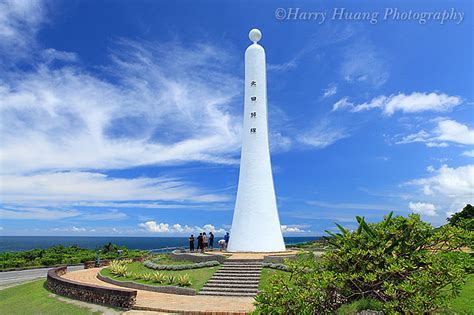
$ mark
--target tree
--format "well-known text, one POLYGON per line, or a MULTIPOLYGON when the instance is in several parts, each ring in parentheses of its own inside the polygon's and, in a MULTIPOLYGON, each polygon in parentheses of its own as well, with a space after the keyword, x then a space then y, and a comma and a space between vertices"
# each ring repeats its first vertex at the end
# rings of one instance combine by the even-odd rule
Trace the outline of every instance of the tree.
POLYGON ((474 231, 474 208, 471 204, 467 204, 461 211, 454 214, 449 218, 447 218, 447 220, 451 225, 461 227, 466 229, 470 231, 474 231))
POLYGON ((256 298, 256 312, 265 313, 306 314, 333 314, 341 305, 364 299, 380 300, 385 313, 417 313, 430 312, 447 305, 449 299, 457 295, 466 277, 467 269, 472 267, 469 255, 458 250, 463 245, 463 235, 469 232, 462 229, 448 225, 435 232, 429 224, 421 221, 419 215, 413 214, 407 218, 399 216, 393 218, 391 213, 382 222, 371 224, 366 223, 363 217, 357 217, 359 225, 356 231, 351 232, 337 224, 341 233, 335 234, 328 232, 332 237, 328 240, 336 249, 323 254, 319 260, 312 255, 306 255, 293 262, 288 262, 290 277, 279 276, 272 279, 269 284, 256 298))

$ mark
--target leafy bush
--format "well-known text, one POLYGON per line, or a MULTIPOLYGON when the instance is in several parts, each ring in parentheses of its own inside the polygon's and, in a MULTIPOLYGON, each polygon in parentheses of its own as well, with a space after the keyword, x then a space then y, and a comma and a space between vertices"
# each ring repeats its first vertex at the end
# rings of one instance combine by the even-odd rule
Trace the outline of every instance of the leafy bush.
POLYGON ((288 269, 287 265, 279 263, 264 263, 261 265, 265 268, 278 269, 276 270, 288 271, 288 269))
POLYGON ((117 260, 110 262, 110 263, 108 267, 111 273, 117 276, 121 276, 123 277, 127 274, 128 270, 127 265, 123 263, 120 261, 116 261, 117 260))
POLYGON ((172 284, 176 282, 176 276, 172 275, 169 275, 167 278, 167 282, 168 284, 172 284))
POLYGON ((256 313, 283 313, 287 314, 312 313, 324 314, 333 313, 343 304, 349 303, 362 299, 373 299, 381 302, 384 312, 389 314, 398 312, 405 313, 417 313, 430 312, 446 305, 449 299, 457 295, 466 277, 466 270, 472 267, 472 262, 468 254, 456 250, 465 245, 467 231, 450 226, 444 226, 435 233, 429 224, 421 221, 418 215, 412 214, 408 218, 400 217, 391 218, 392 213, 382 221, 374 224, 367 224, 363 218, 357 217, 359 225, 356 231, 350 232, 337 224, 342 233, 338 234, 329 233, 332 237, 328 240, 337 250, 324 253, 318 260, 311 256, 304 256, 292 262, 287 262, 290 277, 277 276, 270 281, 270 285, 264 288, 256 298, 256 313))
POLYGON ((192 283, 189 275, 187 274, 185 274, 178 277, 177 282, 178 286, 190 286, 192 283))
POLYGON ((153 272, 152 274, 153 276, 152 281, 158 283, 164 283, 167 279, 166 280, 166 275, 163 274, 159 272, 153 272))
MULTIPOLYGON (((49 266, 63 264, 75 264, 82 263, 86 261, 92 261, 96 259, 96 251, 94 250, 81 248, 74 245, 69 247, 59 246, 53 246, 47 249, 36 249, 19 252, 0 252, 0 269, 13 268, 40 266, 49 266)), ((131 258, 136 257, 141 257, 147 255, 147 252, 142 250, 129 250, 125 247, 120 247, 111 243, 111 246, 106 245, 109 249, 106 251, 101 252, 100 259, 114 259, 118 257, 118 252, 111 249, 113 248, 122 250, 121 257, 127 257, 131 258)))
POLYGON ((468 204, 463 208, 463 210, 454 214, 449 218, 447 220, 451 225, 463 228, 469 231, 474 231, 474 208, 472 205, 468 204))
POLYGON ((217 261, 211 261, 196 263, 191 264, 171 265, 165 265, 157 264, 149 260, 148 260, 144 262, 144 266, 151 269, 158 270, 171 270, 175 271, 193 269, 211 267, 220 265, 221 264, 217 261))
POLYGON ((383 307, 381 302, 377 300, 371 299, 361 299, 348 304, 344 305, 340 307, 337 311, 337 315, 349 315, 356 314, 359 312, 368 310, 373 311, 382 311, 383 307))
POLYGON ((154 277, 153 273, 141 273, 140 276, 141 279, 145 281, 153 281, 154 277))

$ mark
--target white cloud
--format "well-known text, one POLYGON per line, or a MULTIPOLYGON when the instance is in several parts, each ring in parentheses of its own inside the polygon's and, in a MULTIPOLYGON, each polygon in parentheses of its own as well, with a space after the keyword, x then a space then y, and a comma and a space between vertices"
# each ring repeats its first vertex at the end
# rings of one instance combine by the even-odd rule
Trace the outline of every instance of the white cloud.
POLYGON ((318 149, 322 149, 342 139, 349 137, 349 133, 344 129, 333 125, 328 121, 322 121, 315 124, 313 128, 307 131, 302 133, 297 139, 302 144, 318 149))
POLYGON ((80 216, 79 220, 96 221, 105 221, 118 220, 122 220, 128 218, 128 217, 125 213, 117 211, 118 210, 111 210, 109 211, 97 213, 88 213, 81 216, 80 216))
POLYGON ((281 229, 282 233, 289 233, 287 234, 296 233, 307 233, 311 231, 307 230, 304 230, 301 225, 281 225, 281 229))
POLYGON ((182 233, 188 234, 206 232, 206 233, 211 232, 218 234, 223 234, 227 231, 222 228, 217 228, 210 224, 206 224, 202 227, 177 224, 171 225, 167 223, 158 223, 153 220, 152 220, 139 224, 139 227, 150 233, 161 233, 180 234, 184 234, 182 233))
POLYGON ((409 209, 416 213, 428 216, 437 216, 436 208, 433 204, 427 203, 418 202, 414 203, 415 202, 409 202, 409 206, 408 204, 409 209))
POLYGON ((0 208, 0 218, 4 220, 10 219, 17 220, 58 220, 76 217, 80 215, 80 212, 76 210, 49 209, 37 207, 21 207, 5 205, 0 208))
POLYGON ((46 9, 41 0, 4 0, 0 2, 0 51, 3 57, 9 56, 17 58, 34 45, 35 40, 34 38, 41 25, 45 22, 45 13, 46 9))
POLYGON ((410 143, 423 142, 423 143, 429 141, 430 137, 430 134, 424 130, 419 131, 419 132, 405 136, 400 140, 395 143, 398 144, 406 144, 410 143))
POLYGON ((55 172, 29 175, 0 175, 0 195, 3 202, 20 203, 31 201, 69 202, 92 201, 113 201, 156 200, 198 202, 216 202, 227 201, 230 197, 223 195, 207 194, 199 189, 184 181, 174 178, 163 177, 149 178, 144 177, 138 178, 122 178, 110 177, 104 174, 88 172, 55 172))
POLYGON ((335 95, 337 92, 337 86, 335 85, 330 85, 324 90, 323 97, 327 97, 335 95))
POLYGON ((451 211, 454 209, 460 209, 467 203, 472 202, 474 195, 474 165, 469 165, 454 167, 450 167, 446 165, 441 166, 439 169, 429 168, 430 176, 412 180, 406 183, 408 185, 418 187, 425 196, 428 202, 438 205, 437 209, 443 209, 446 211, 451 211))
POLYGON ((282 72, 293 69, 297 67, 297 63, 296 60, 291 60, 287 62, 279 64, 267 64, 267 71, 271 71, 282 72))
POLYGON ((404 144, 418 142, 425 143, 429 147, 448 147, 450 142, 465 145, 470 145, 474 144, 474 130, 470 129, 468 126, 453 120, 443 119, 437 119, 437 127, 430 132, 423 130, 416 133, 405 136, 396 142, 398 144, 404 144))
POLYGON ((2 153, 0 160, 3 172, 15 173, 57 169, 114 169, 145 165, 172 164, 194 161, 229 164, 237 163, 233 156, 238 152, 241 121, 233 104, 238 100, 240 80, 227 72, 234 59, 222 49, 205 44, 184 47, 177 43, 159 44, 155 43, 122 41, 113 52, 112 63, 106 70, 116 77, 114 83, 104 80, 101 75, 93 75, 74 65, 52 68, 44 64, 38 65, 35 71, 16 74, 6 74, 9 79, 0 83, 2 153))
POLYGON ((437 139, 443 141, 449 141, 462 144, 470 145, 474 145, 474 130, 469 128, 468 126, 464 125, 453 120, 443 120, 438 122, 438 126, 435 132, 437 135, 437 139))
POLYGON ((344 97, 338 101, 333 105, 332 111, 337 111, 346 108, 353 108, 354 104, 353 103, 348 101, 348 97, 344 97))
POLYGON ((352 112, 357 112, 379 108, 382 110, 383 114, 389 116, 393 115, 397 110, 406 113, 414 113, 426 111, 445 112, 462 103, 461 97, 455 96, 450 96, 446 94, 434 92, 427 93, 414 92, 408 95, 401 93, 395 95, 385 96, 383 95, 375 97, 370 101, 360 104, 355 104, 348 101, 347 97, 340 100, 333 107, 333 111, 345 108, 350 108, 352 112))
POLYGON ((474 150, 469 150, 471 151, 465 151, 460 155, 464 156, 469 157, 474 157, 474 150))

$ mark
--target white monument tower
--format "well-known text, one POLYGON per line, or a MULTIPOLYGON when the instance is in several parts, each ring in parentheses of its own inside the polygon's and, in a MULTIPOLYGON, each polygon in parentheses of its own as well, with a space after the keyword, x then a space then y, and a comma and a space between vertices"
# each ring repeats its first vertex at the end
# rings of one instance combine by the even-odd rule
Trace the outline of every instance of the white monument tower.
POLYGON ((247 49, 245 53, 245 93, 241 159, 239 181, 228 251, 233 252, 271 252, 284 251, 285 247, 279 220, 273 181, 269 148, 268 129, 268 114, 266 80, 266 71, 265 50, 257 43, 261 38, 261 32, 257 29, 252 29, 249 34, 249 39, 254 42, 247 49))

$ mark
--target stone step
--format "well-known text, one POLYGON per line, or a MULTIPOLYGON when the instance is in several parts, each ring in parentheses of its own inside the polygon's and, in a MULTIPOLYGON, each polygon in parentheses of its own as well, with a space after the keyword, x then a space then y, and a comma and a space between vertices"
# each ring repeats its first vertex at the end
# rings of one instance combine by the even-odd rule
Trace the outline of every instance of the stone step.
POLYGON ((257 295, 254 293, 235 292, 223 292, 205 291, 201 290, 198 294, 198 295, 215 296, 244 296, 253 297, 257 295))
POLYGON ((233 288, 252 289, 258 289, 258 283, 243 284, 239 283, 210 283, 208 282, 204 287, 204 289, 209 288, 233 288))
POLYGON ((223 268, 219 269, 220 271, 224 270, 228 271, 226 270, 244 271, 260 271, 263 269, 261 268, 242 268, 226 267, 221 267, 223 268))
POLYGON ((212 280, 222 281, 248 281, 246 280, 253 281, 258 281, 261 279, 258 277, 248 277, 244 278, 240 277, 228 277, 223 276, 219 277, 213 277, 212 280))
POLYGON ((241 279, 237 280, 219 279, 209 279, 207 283, 205 284, 219 284, 223 283, 228 284, 258 284, 259 282, 259 280, 258 279, 252 280, 241 279))
POLYGON ((219 275, 223 275, 244 276, 254 276, 258 277, 260 276, 260 272, 244 272, 226 271, 220 271, 220 270, 213 274, 217 276, 219 275))
POLYGON ((232 263, 225 262, 224 264, 223 262, 223 266, 261 266, 264 264, 260 263, 242 263, 238 262, 232 263))
POLYGON ((225 292, 244 293, 252 293, 257 294, 258 292, 258 288, 250 288, 252 289, 244 288, 229 288, 213 287, 209 287, 205 286, 201 291, 212 292, 225 292))
POLYGON ((228 272, 240 273, 244 274, 251 273, 256 273, 260 274, 262 270, 263 269, 220 269, 215 272, 217 272, 221 271, 228 272))

